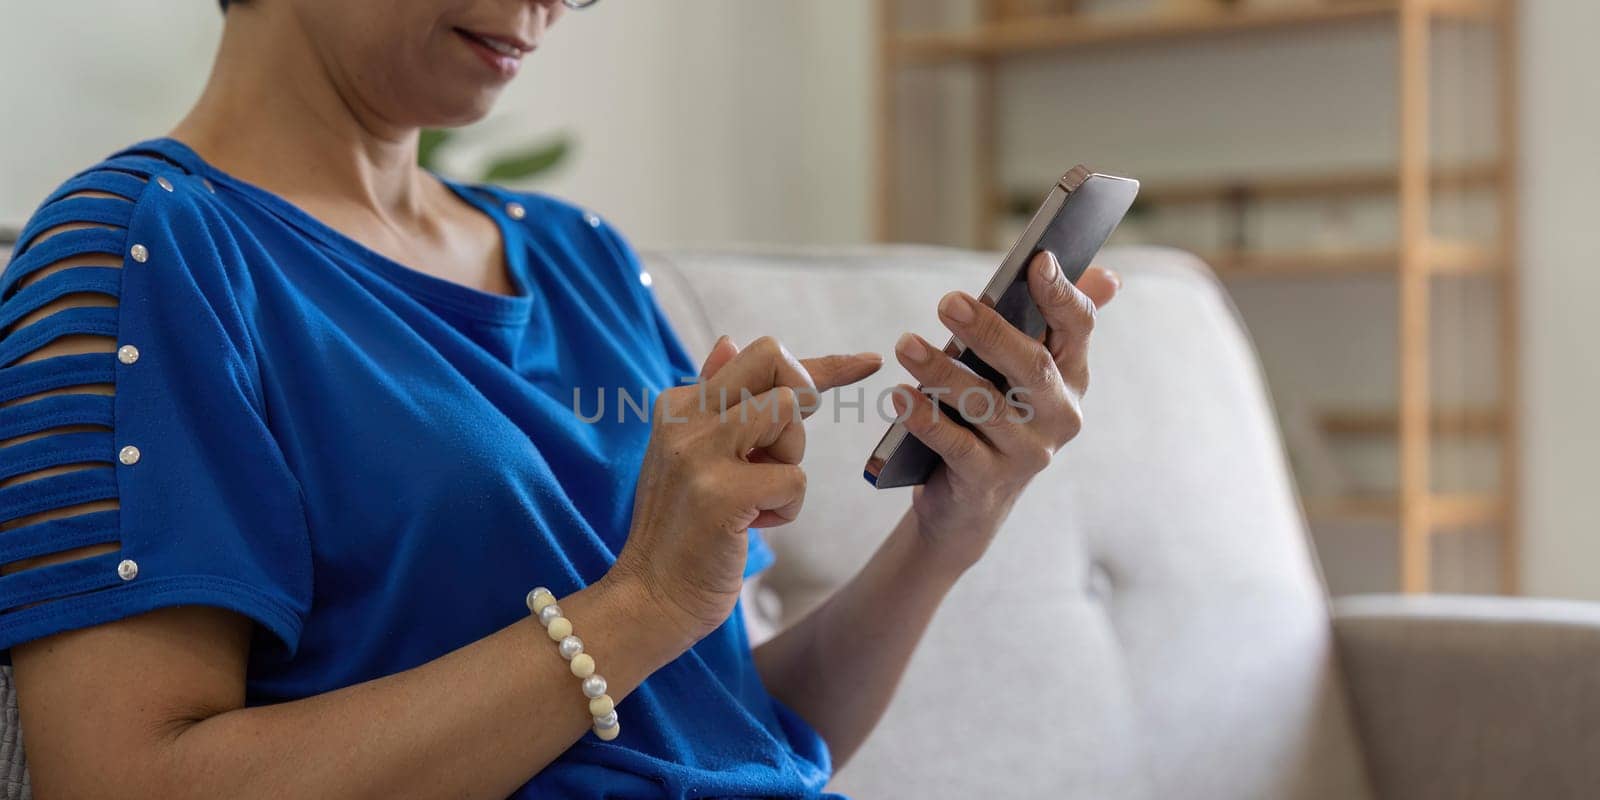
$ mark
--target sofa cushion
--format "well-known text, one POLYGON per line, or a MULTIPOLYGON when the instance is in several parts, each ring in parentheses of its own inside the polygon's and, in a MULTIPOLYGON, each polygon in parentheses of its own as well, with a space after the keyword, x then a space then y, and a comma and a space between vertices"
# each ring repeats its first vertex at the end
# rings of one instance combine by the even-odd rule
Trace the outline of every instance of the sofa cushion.
MULTIPOLYGON (((836 776, 831 788, 863 798, 1358 798, 1370 796, 1334 656, 1327 605, 1253 351, 1225 295, 1200 262, 1175 250, 1109 249, 1100 260, 1123 274, 1125 291, 1102 315, 1093 350, 1085 431, 1034 484, 987 555, 953 590, 918 651, 890 710, 867 744, 836 776)), ((892 361, 892 343, 906 329, 944 341, 933 308, 945 290, 981 288, 996 255, 926 248, 860 248, 847 250, 681 251, 648 256, 659 298, 692 352, 703 355, 717 332, 743 343, 763 334, 778 335, 798 355, 876 350, 890 358, 883 372, 866 383, 867 413, 827 403, 808 426, 808 499, 801 520, 766 536, 780 556, 751 611, 792 622, 855 573, 907 506, 908 490, 876 491, 861 478, 862 464, 885 426, 870 400, 907 375, 892 361)))

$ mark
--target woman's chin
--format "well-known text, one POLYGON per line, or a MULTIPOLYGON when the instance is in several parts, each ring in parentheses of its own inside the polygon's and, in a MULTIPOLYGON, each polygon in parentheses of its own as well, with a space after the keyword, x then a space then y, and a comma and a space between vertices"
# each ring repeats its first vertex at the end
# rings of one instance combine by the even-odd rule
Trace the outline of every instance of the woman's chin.
POLYGON ((418 115, 417 126, 424 128, 437 128, 460 127, 479 121, 489 114, 500 95, 499 90, 489 91, 480 89, 471 91, 459 91, 446 96, 437 97, 427 103, 417 103, 412 106, 414 110, 426 108, 429 113, 418 115))

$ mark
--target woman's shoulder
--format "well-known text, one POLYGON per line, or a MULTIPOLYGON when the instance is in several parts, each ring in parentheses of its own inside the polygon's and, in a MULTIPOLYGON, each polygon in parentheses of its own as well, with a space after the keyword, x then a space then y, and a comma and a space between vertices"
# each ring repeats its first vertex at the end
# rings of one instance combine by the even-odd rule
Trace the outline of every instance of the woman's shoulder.
POLYGON ((534 234, 591 243, 608 248, 627 247, 627 241, 598 210, 549 194, 534 190, 519 190, 491 184, 471 184, 466 188, 484 193, 502 206, 512 219, 534 234))
POLYGON ((242 340, 246 335, 237 322, 237 289, 242 285, 236 232, 229 231, 209 178, 158 149, 135 145, 119 151, 67 178, 41 202, 18 236, 12 256, 0 274, 0 329, 45 314, 75 299, 99 294, 107 298, 61 317, 35 334, 40 337, 76 332, 115 335, 128 320, 130 308, 137 320, 160 313, 165 321, 180 327, 197 320, 223 319, 230 334, 242 340), (61 327, 79 316, 90 331, 61 327))
POLYGON ((123 256, 139 264, 150 259, 156 241, 190 254, 197 245, 215 245, 226 217, 217 213, 216 188, 207 177, 150 142, 141 142, 118 151, 68 177, 42 200, 17 237, 11 262, 5 270, 9 281, 22 278, 12 273, 36 261, 58 262, 61 258, 94 254, 123 256))
POLYGON ((65 180, 40 203, 36 213, 67 197, 83 193, 112 195, 135 205, 144 205, 153 200, 167 208, 193 207, 206 198, 215 198, 216 188, 205 175, 204 165, 183 148, 167 139, 151 139, 130 144, 79 170, 65 180))
POLYGON ((619 280, 636 290, 641 282, 647 288, 650 280, 637 253, 627 238, 599 211, 543 192, 511 189, 487 184, 473 184, 468 189, 484 192, 502 207, 513 221, 517 223, 532 237, 557 245, 556 249, 574 253, 589 267, 586 274, 605 281, 619 280))
POLYGON ((589 218, 599 219, 594 213, 576 203, 542 191, 526 189, 517 189, 490 183, 471 183, 463 185, 470 190, 480 192, 503 204, 515 219, 533 225, 562 225, 585 222, 589 218))

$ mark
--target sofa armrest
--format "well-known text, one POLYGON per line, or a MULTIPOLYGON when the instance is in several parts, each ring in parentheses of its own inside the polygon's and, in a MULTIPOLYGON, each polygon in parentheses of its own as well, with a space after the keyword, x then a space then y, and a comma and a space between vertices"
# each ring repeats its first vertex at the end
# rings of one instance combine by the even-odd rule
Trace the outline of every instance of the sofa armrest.
POLYGON ((1375 787, 1382 798, 1546 798, 1589 797, 1600 785, 1600 604, 1509 598, 1445 596, 1359 596, 1338 600, 1333 608, 1336 637, 1375 787))

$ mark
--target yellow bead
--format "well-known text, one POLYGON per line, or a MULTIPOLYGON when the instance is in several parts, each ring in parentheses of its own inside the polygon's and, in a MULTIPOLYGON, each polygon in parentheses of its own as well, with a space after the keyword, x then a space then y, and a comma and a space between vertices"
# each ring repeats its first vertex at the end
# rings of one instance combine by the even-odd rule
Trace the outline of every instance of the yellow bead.
POLYGON ((595 664, 594 660, 590 655, 583 653, 574 657, 570 663, 571 672, 578 678, 587 678, 593 674, 595 670, 595 664))
POLYGON ((548 606, 556 603, 556 598, 551 593, 538 593, 533 600, 532 610, 536 614, 544 608, 548 606))
POLYGON ((547 627, 547 634, 554 641, 559 641, 572 634, 573 627, 570 621, 564 617, 556 617, 551 621, 547 627))
POLYGON ((602 729, 598 728, 594 729, 595 734, 603 741, 610 741, 616 738, 620 732, 620 724, 609 728, 602 729))
POLYGON ((589 710, 592 717, 601 717, 611 713, 615 707, 614 701, 608 694, 604 694, 596 698, 591 699, 589 705, 589 710))

